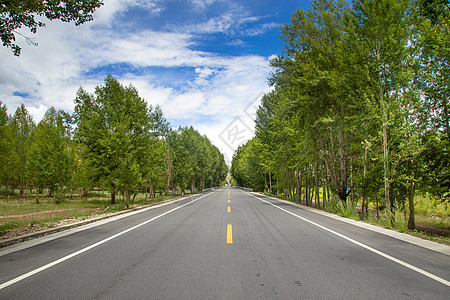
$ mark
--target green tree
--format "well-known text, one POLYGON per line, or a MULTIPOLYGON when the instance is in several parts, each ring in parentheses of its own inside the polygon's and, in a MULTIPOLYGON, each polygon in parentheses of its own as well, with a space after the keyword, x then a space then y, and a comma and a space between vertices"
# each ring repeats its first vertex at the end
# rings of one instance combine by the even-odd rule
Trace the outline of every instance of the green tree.
POLYGON ((29 168, 35 179, 39 188, 42 189, 47 188, 50 196, 55 196, 58 202, 62 200, 66 188, 72 176, 71 161, 69 154, 71 140, 70 125, 69 127, 70 117, 67 113, 60 111, 56 111, 55 107, 50 107, 47 111, 42 119, 34 130, 30 152, 29 168))
POLYGON ((449 197, 450 185, 450 142, 450 62, 450 38, 450 4, 445 0, 420 0, 415 2, 415 37, 413 41, 416 50, 418 70, 415 80, 416 88, 421 91, 423 102, 421 113, 421 121, 425 130, 423 137, 424 150, 421 156, 429 171, 425 173, 424 182, 427 191, 438 197, 449 197))
POLYGON ((12 119, 12 127, 14 144, 15 146, 13 150, 14 154, 12 158, 13 164, 14 165, 13 170, 14 176, 19 183, 20 196, 26 196, 26 192, 29 181, 28 160, 29 162, 29 152, 31 145, 31 136, 35 126, 33 119, 22 103, 17 109, 12 119))
POLYGON ((408 146, 407 136, 409 129, 409 112, 414 108, 411 104, 411 100, 409 87, 412 73, 410 62, 410 51, 409 46, 411 34, 411 20, 409 16, 411 9, 408 0, 397 1, 393 0, 384 0, 380 1, 370 0, 355 1, 354 7, 356 30, 359 35, 359 42, 364 46, 363 50, 366 56, 366 67, 369 78, 368 95, 370 114, 377 116, 375 120, 378 124, 382 149, 381 155, 384 169, 384 191, 386 207, 388 211, 394 203, 391 198, 391 184, 394 179, 396 167, 404 155, 404 151, 408 146))
MULTIPOLYGON (((345 2, 341 1, 320 0, 312 2, 309 10, 296 9, 291 18, 291 22, 282 26, 280 37, 284 42, 285 51, 283 55, 272 61, 272 65, 278 69, 270 81, 283 90, 286 107, 281 111, 288 112, 290 107, 304 118, 298 122, 307 122, 302 128, 295 125, 296 120, 286 121, 293 124, 292 130, 300 130, 317 140, 324 163, 331 180, 334 191, 344 203, 348 195, 348 171, 350 146, 355 136, 351 128, 358 115, 362 112, 359 106, 358 89, 354 87, 355 77, 351 69, 346 69, 347 62, 353 58, 348 56, 353 50, 354 42, 351 37, 351 24, 349 20, 348 8, 345 2)), ((315 177, 319 172, 314 172, 315 177)))
POLYGON ((95 173, 95 181, 111 191, 111 203, 114 204, 117 191, 123 192, 126 206, 130 204, 130 195, 136 193, 143 176, 142 171, 147 161, 145 156, 149 138, 154 137, 154 133, 158 128, 158 122, 164 123, 159 117, 152 117, 151 112, 153 108, 148 106, 146 102, 138 95, 138 91, 131 85, 126 88, 115 79, 108 75, 103 86, 97 86, 93 95, 80 88, 75 99, 75 108, 74 115, 77 125, 75 135, 77 142, 83 145, 83 160, 89 163, 91 171, 95 173))
POLYGON ((7 112, 7 108, 0 100, 0 181, 2 185, 7 187, 12 184, 11 181, 11 165, 10 160, 13 149, 13 141, 10 122, 10 119, 7 112))
POLYGON ((36 16, 43 16, 50 20, 58 19, 64 22, 75 22, 76 26, 92 20, 95 9, 103 5, 103 1, 95 0, 69 0, 63 1, 59 0, 55 1, 41 0, 27 0, 25 1, 12 0, 8 1, 2 1, 0 8, 0 34, 3 46, 10 47, 15 56, 20 56, 21 48, 13 42, 16 40, 16 34, 22 35, 15 30, 19 29, 26 26, 34 35, 39 27, 45 27, 45 23, 41 21, 36 21, 36 16))
MULTIPOLYGON (((166 153, 166 148, 165 140, 161 138, 154 138, 148 140, 148 144, 146 148, 147 149, 145 157, 146 159, 145 167, 143 169, 143 174, 145 175, 146 183, 145 181, 146 191, 150 192, 150 197, 154 199, 156 191, 161 191, 165 190, 168 176, 165 163, 166 153)), ((146 192, 146 200, 148 196, 146 192)))

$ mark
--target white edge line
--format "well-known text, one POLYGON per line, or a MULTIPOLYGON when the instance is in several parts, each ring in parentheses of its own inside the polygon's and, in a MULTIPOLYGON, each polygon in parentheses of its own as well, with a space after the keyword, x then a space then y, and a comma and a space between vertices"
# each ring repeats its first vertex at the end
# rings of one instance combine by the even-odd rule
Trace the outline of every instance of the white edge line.
MULTIPOLYGON (((402 241, 412 244, 438 252, 446 255, 450 255, 450 247, 444 244, 441 244, 433 241, 427 240, 411 235, 404 233, 399 232, 389 229, 371 224, 348 218, 347 218, 315 208, 301 205, 293 202, 272 197, 268 196, 264 196, 270 198, 279 202, 286 203, 291 205, 313 213, 318 214, 344 222, 362 228, 366 229, 389 236, 402 241)), ((259 194, 252 192, 255 194, 259 196, 259 194)))
POLYGON ((122 235, 138 228, 142 226, 158 219, 170 213, 183 207, 193 203, 211 194, 207 194, 182 205, 172 209, 168 211, 150 219, 125 230, 91 245, 84 248, 66 256, 38 268, 1 284, 0 285, 0 290, 1 290, 20 281, 21 281, 38 273, 54 266, 78 255, 88 251, 94 248, 118 237, 122 235))
POLYGON ((0 257, 15 252, 33 247, 37 245, 79 232, 102 225, 119 220, 123 218, 131 216, 140 213, 170 205, 174 204, 179 202, 199 195, 198 193, 197 195, 189 196, 165 202, 150 206, 142 209, 136 210, 113 216, 104 218, 99 220, 65 230, 40 237, 5 247, 0 249, 0 257))
POLYGON ((298 215, 289 211, 270 202, 248 193, 248 194, 257 199, 283 211, 302 220, 320 228, 342 238, 365 249, 370 251, 381 256, 401 265, 419 273, 441 283, 449 287, 450 287, 450 282, 442 278, 428 272, 405 262, 373 248, 355 240, 342 234, 337 232, 317 223, 305 218, 298 215))

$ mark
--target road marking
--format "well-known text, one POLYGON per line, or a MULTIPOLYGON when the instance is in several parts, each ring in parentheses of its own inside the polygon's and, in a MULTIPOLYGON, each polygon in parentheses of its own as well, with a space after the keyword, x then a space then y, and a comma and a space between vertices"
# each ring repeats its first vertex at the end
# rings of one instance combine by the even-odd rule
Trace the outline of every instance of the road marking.
POLYGON ((231 208, 229 206, 228 208, 228 212, 230 213, 231 212, 231 208))
POLYGON ((72 258, 78 255, 88 251, 94 248, 118 237, 124 234, 134 230, 140 227, 158 219, 162 217, 183 207, 193 203, 211 194, 207 194, 202 196, 187 203, 172 209, 168 211, 141 223, 100 241, 66 256, 45 265, 22 275, 8 281, 4 283, 0 284, 0 290, 1 290, 20 281, 21 281, 38 273, 52 267, 72 258))
POLYGON ((291 212, 268 201, 262 199, 252 194, 248 194, 257 199, 283 211, 302 220, 320 228, 342 238, 365 249, 370 251, 392 261, 412 270, 441 283, 450 287, 450 282, 444 279, 426 271, 412 265, 378 250, 375 249, 369 246, 355 240, 347 236, 337 232, 324 226, 291 212))
POLYGON ((233 225, 229 224, 227 226, 227 244, 233 244, 232 233, 232 226, 233 225))
POLYGON ((230 200, 228 200, 228 203, 230 203, 230 200))

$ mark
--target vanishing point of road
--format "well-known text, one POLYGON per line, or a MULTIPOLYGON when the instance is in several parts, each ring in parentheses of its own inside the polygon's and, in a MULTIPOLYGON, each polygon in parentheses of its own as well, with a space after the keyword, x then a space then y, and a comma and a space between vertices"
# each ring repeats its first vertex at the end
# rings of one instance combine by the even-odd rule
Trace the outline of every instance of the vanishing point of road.
POLYGON ((210 192, 197 195, 106 220, 72 230, 0 250, 0 299, 446 299, 450 299, 450 256, 447 251, 435 251, 334 217, 302 207, 234 188, 223 188, 210 192))

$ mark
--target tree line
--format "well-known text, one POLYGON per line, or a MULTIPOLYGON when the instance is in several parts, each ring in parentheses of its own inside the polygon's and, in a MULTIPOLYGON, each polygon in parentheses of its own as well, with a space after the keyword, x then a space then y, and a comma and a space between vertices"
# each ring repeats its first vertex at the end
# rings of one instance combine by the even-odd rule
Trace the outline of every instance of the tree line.
POLYGON ((124 203, 129 206, 138 192, 145 192, 147 197, 154 197, 156 192, 169 194, 184 193, 188 188, 191 192, 218 185, 225 179, 227 168, 223 155, 211 142, 207 137, 202 135, 192 127, 181 127, 176 130, 171 129, 160 107, 150 105, 140 96, 134 85, 124 86, 110 75, 105 78, 104 84, 96 87, 94 93, 89 93, 82 88, 76 93, 74 114, 63 111, 50 107, 37 125, 24 105, 19 106, 12 117, 8 115, 6 105, 0 104, 0 184, 5 194, 12 194, 17 188, 21 198, 32 192, 46 193, 60 202, 66 193, 73 193, 77 191, 86 196, 96 187, 111 192, 111 203, 116 204, 116 195, 122 195, 124 203))
POLYGON ((282 26, 279 37, 283 42, 283 51, 270 62, 274 70, 269 79, 274 90, 264 95, 256 115, 256 137, 237 149, 233 157, 231 172, 238 184, 282 195, 287 198, 297 197, 307 205, 332 205, 332 198, 345 205, 360 202, 362 206, 362 217, 367 216, 369 203, 376 204, 378 209, 385 209, 387 214, 397 209, 409 210, 408 227, 414 228, 414 198, 417 192, 448 202, 450 198, 450 120, 449 116, 450 76, 449 58, 450 54, 450 3, 446 0, 357 0, 350 3, 342 0, 314 0, 308 10, 298 9, 292 14, 290 22, 282 26))

